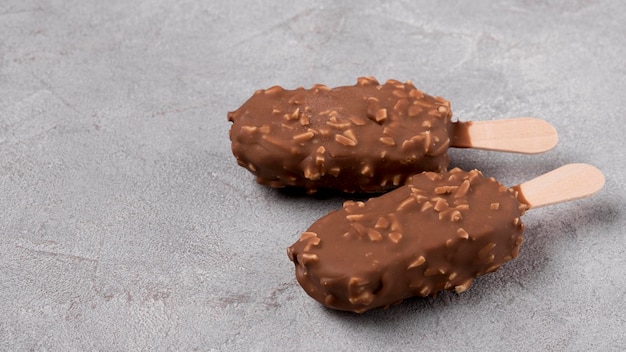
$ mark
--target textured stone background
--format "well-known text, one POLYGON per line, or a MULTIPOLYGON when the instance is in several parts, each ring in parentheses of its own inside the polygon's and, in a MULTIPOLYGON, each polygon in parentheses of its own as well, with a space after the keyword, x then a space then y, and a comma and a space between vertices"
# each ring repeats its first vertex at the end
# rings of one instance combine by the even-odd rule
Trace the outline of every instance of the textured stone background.
POLYGON ((624 118, 626 114, 626 2, 616 1, 321 1, 315 2, 280 1, 120 0, 5 0, 0 3, 0 350, 221 350, 458 350, 604 350, 622 350, 626 344, 626 244, 624 208, 624 118), (519 258, 480 280, 465 294, 442 293, 435 298, 410 300, 393 308, 357 315, 325 310, 299 288, 285 250, 314 220, 342 204, 341 196, 311 197, 289 194, 256 185, 248 172, 237 166, 229 150, 227 111, 236 109, 257 89, 271 86, 352 85, 360 75, 411 80, 426 92, 450 99, 456 118, 481 120, 533 115, 550 121, 560 132, 560 145, 546 155, 526 156, 467 150, 452 150, 453 166, 475 167, 511 186, 570 162, 590 162, 606 172, 607 186, 593 198, 530 211, 525 215, 526 239, 519 258))

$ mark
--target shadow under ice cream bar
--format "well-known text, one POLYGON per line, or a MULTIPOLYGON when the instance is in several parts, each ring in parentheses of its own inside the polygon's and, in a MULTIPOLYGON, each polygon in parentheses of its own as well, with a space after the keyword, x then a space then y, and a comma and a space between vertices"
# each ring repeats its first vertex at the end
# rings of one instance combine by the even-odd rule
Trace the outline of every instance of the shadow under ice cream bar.
POLYGON ((258 91, 237 110, 228 114, 229 121, 233 122, 230 131, 233 152, 239 164, 257 176, 258 183, 276 187, 304 187, 311 193, 323 187, 348 192, 382 192, 402 185, 410 175, 424 171, 444 172, 449 164, 448 147, 484 149, 524 153, 540 153, 553 148, 557 141, 556 130, 547 122, 533 118, 470 122, 452 122, 450 103, 445 99, 424 94, 410 82, 402 83, 391 79, 381 86, 374 78, 359 78, 356 85, 330 89, 323 85, 316 85, 309 89, 286 90, 278 86, 258 91))
POLYGON ((522 242, 523 225, 520 218, 527 209, 589 196, 603 187, 605 177, 596 168, 583 164, 569 164, 526 183, 509 188, 475 170, 467 172, 457 168, 445 173, 426 172, 411 177, 404 186, 366 202, 345 201, 342 209, 333 212, 315 222, 288 250, 289 257, 295 264, 297 280, 309 295, 324 305, 334 309, 361 312, 378 307, 385 307, 411 297, 432 295, 441 290, 462 292, 468 289, 476 277, 498 270, 501 265, 517 256, 522 242))

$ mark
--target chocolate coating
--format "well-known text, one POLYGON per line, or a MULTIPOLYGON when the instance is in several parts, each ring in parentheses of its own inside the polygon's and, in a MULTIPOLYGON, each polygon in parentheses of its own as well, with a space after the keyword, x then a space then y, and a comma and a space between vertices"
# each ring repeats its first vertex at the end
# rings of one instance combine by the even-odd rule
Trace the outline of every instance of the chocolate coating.
POLYGON ((477 170, 466 172, 457 168, 445 173, 426 172, 411 177, 404 186, 366 202, 346 201, 341 209, 333 212, 315 222, 288 250, 289 257, 295 264, 297 280, 309 295, 327 307, 360 313, 376 307, 385 307, 410 297, 432 295, 442 290, 466 291, 477 276, 495 271, 504 263, 517 256, 522 240, 523 227, 520 217, 527 207, 518 201, 516 192, 491 178, 486 178, 477 170))
POLYGON ((318 84, 309 89, 286 90, 278 86, 258 91, 237 110, 228 114, 228 120, 233 122, 230 131, 233 153, 239 164, 257 176, 257 182, 274 187, 292 186, 305 188, 311 193, 320 188, 328 188, 348 192, 382 192, 402 185, 409 176, 422 171, 445 171, 449 163, 447 152, 452 132, 450 103, 442 98, 426 95, 410 83, 391 80, 382 85, 372 77, 361 77, 355 86, 331 88, 318 84))

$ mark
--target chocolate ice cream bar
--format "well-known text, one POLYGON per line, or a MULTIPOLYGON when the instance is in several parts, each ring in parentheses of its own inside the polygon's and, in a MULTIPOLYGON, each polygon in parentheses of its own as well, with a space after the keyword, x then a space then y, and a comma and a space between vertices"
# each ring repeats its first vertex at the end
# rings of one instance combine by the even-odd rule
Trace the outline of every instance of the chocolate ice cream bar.
MULTIPOLYGON (((447 151, 450 146, 481 148, 481 144, 474 146, 468 135, 470 128, 480 127, 469 123, 452 122, 450 103, 445 99, 425 94, 409 82, 390 80, 383 84, 370 77, 361 77, 356 85, 331 89, 323 85, 316 85, 309 89, 286 90, 278 86, 258 91, 237 110, 228 114, 229 121, 233 122, 230 131, 233 152, 239 164, 257 176, 258 183, 276 187, 292 186, 305 188, 311 193, 321 188, 335 189, 346 192, 382 192, 402 185, 409 176, 422 171, 445 172, 450 162, 447 151)), ((489 129, 483 136, 489 143, 484 148, 493 149, 493 135, 502 135, 489 129)), ((513 139, 506 136, 506 145, 513 139)), ((517 125, 513 132, 520 134, 517 125)), ((549 149, 554 145, 549 145, 540 150, 549 149)), ((529 137, 523 136, 522 141, 527 141, 529 137)), ((554 131, 550 125, 548 134, 554 131)))
POLYGON ((577 198, 591 194, 602 187, 605 178, 594 167, 574 165, 559 169, 533 182, 509 188, 475 170, 468 172, 456 169, 443 173, 426 172, 411 177, 404 186, 366 202, 347 201, 340 210, 331 213, 314 223, 288 250, 289 258, 294 262, 298 282, 311 297, 331 308, 359 313, 377 307, 385 307, 414 296, 430 296, 442 290, 462 292, 468 289, 476 277, 496 271, 506 262, 518 256, 524 228, 520 218, 528 208, 577 198), (557 185, 565 185, 575 177, 579 182, 565 192, 557 185), (548 187, 543 187, 548 176, 552 177, 548 187), (542 198, 547 193, 551 193, 552 200, 542 198), (579 186, 588 181, 593 187, 579 186))

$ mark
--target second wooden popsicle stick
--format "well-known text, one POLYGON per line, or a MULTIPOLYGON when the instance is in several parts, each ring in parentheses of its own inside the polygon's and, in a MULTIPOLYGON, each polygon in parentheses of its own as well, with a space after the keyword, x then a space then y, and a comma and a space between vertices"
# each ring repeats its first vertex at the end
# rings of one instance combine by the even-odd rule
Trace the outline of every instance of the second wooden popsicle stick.
POLYGON ((602 172, 593 166, 581 163, 575 163, 562 166, 556 169, 512 188, 519 192, 518 199, 528 205, 530 210, 545 206, 574 200, 587 197, 592 195, 604 187, 605 178, 602 172))
POLYGON ((517 153, 530 154, 535 154, 545 152, 555 147, 558 141, 558 135, 554 127, 546 121, 537 118, 528 117, 497 120, 458 122, 454 123, 454 131, 450 146, 458 148, 468 148, 517 153))

